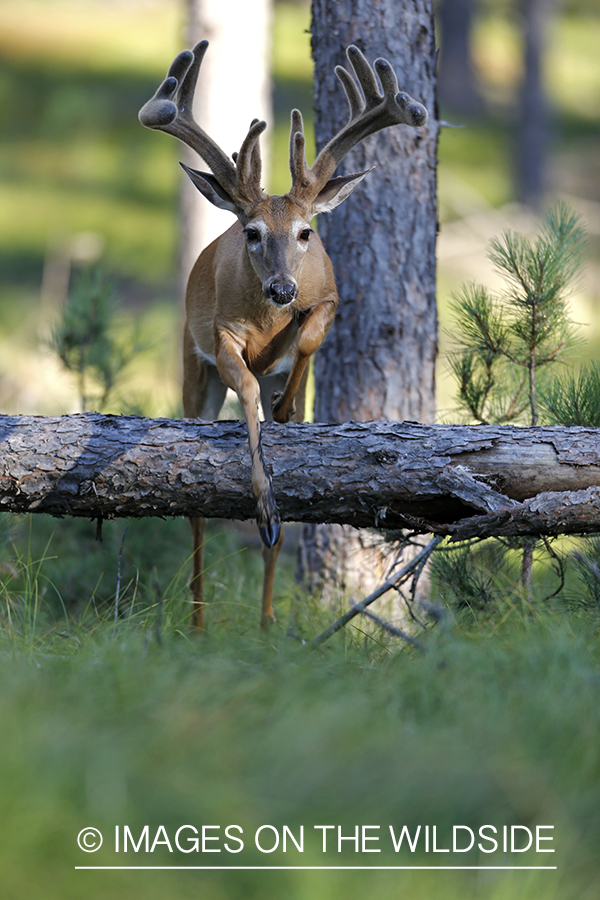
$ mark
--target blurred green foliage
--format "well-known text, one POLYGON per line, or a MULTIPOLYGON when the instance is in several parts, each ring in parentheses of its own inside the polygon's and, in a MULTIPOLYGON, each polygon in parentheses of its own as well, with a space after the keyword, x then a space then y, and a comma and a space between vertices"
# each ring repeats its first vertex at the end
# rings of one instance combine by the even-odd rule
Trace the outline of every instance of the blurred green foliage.
POLYGON ((127 368, 136 355, 144 350, 143 343, 133 334, 125 335, 116 331, 117 307, 114 286, 96 269, 79 273, 54 325, 49 348, 54 351, 67 371, 71 373, 77 382, 81 412, 95 410, 103 412, 123 380, 127 368))
POLYGON ((157 630, 122 621, 114 640, 106 622, 60 632, 28 646, 3 638, 0 695, 3 747, 0 759, 0 862, 4 898, 146 897, 260 898, 277 892, 292 898, 326 898, 366 894, 392 898, 408 893, 419 900, 476 900, 592 899, 597 868, 600 797, 596 747, 600 730, 598 639, 577 616, 533 619, 516 615, 496 633, 462 634, 451 628, 430 633, 424 653, 406 651, 350 633, 339 634, 322 654, 310 651, 276 631, 267 637, 233 628, 196 642, 172 630, 165 610, 159 644, 157 630), (439 838, 457 823, 477 828, 487 824, 553 825, 555 854, 493 857, 392 853, 385 838, 389 827, 437 825, 439 838), (557 872, 294 872, 75 872, 76 865, 488 865, 557 865, 557 872), (233 825, 242 826, 246 848, 239 856, 169 852, 114 854, 113 835, 116 824, 138 836, 147 824, 152 838, 161 824, 171 839, 180 825, 233 825), (351 845, 322 854, 314 825, 338 824, 348 836, 357 824, 380 825, 382 854, 355 854, 351 845), (253 844, 254 829, 265 824, 307 833, 305 852, 260 854, 253 844), (89 825, 101 829, 106 841, 100 852, 88 855, 77 849, 76 834, 89 825))
MULTIPOLYGON (((177 393, 180 302, 175 286, 177 257, 178 145, 167 137, 151 135, 138 125, 137 114, 181 44, 183 12, 178 0, 105 4, 97 0, 24 0, 18 5, 0 0, 0 255, 0 356, 0 405, 12 411, 34 411, 34 401, 22 409, 26 372, 32 379, 35 366, 16 350, 13 334, 22 346, 35 328, 34 321, 50 311, 39 307, 39 286, 56 250, 83 232, 95 234, 103 248, 98 261, 117 282, 126 305, 161 306, 173 337, 168 400, 160 400, 162 385, 151 385, 157 411, 168 412, 177 393)), ((491 98, 488 116, 470 120, 460 129, 442 129, 439 150, 440 221, 444 224, 471 211, 501 206, 512 199, 512 152, 515 124, 512 106, 521 71, 519 34, 513 5, 482 4, 474 35, 478 79, 491 98)), ((600 20, 593 5, 569 5, 552 27, 547 70, 554 120, 553 176, 557 188, 593 201, 600 199, 597 143, 600 88, 600 59, 595 49, 600 33, 600 20)), ((276 2, 273 27, 274 120, 267 132, 273 143, 270 189, 281 193, 289 186, 288 157, 289 110, 296 105, 304 112, 309 146, 313 143, 310 44, 310 11, 307 3, 276 2)), ((444 319, 447 294, 460 282, 441 264, 439 282, 440 316, 444 319)), ((54 401, 49 391, 38 390, 43 412, 66 411, 69 407, 60 391, 54 401)), ((597 238, 592 234, 590 255, 597 252, 597 238)), ((452 111, 442 110, 440 116, 452 119, 452 111)))
MULTIPOLYGON (((0 142, 0 202, 5 213, 0 222, 0 276, 38 283, 48 241, 57 232, 99 231, 106 238, 106 267, 149 283, 170 279, 176 258, 177 144, 167 139, 151 139, 137 121, 137 110, 151 93, 180 42, 181 16, 177 3, 117 6, 98 3, 74 4, 65 0, 23 1, 18 15, 12 3, 0 2, 0 142)), ((591 9, 584 15, 567 14, 553 31, 548 68, 559 139, 563 150, 597 132, 600 64, 595 49, 600 31, 600 20, 591 9)), ((309 9, 305 4, 276 3, 273 39, 274 107, 272 189, 283 190, 287 187, 287 137, 290 109, 294 104, 303 110, 310 130, 312 117, 309 9)), ((440 176, 443 215, 455 215, 444 188, 445 175, 466 181, 494 206, 511 199, 511 122, 501 117, 469 122, 465 130, 443 132, 440 147, 440 176)), ((496 9, 480 19, 475 40, 483 60, 479 70, 483 82, 514 78, 507 46, 513 41, 514 25, 496 9)))

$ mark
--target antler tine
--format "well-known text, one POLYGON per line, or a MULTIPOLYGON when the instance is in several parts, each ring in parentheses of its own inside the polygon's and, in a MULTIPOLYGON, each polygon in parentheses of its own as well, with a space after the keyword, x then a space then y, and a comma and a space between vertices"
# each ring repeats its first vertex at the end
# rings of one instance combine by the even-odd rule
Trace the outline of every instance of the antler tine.
POLYGON ((236 166, 237 184, 236 193, 247 202, 253 202, 266 196, 261 187, 261 178, 262 166, 259 142, 260 136, 267 127, 266 122, 254 119, 238 153, 234 155, 236 166))
POLYGON ((302 115, 299 110, 293 109, 291 115, 291 120, 289 150, 289 166, 292 177, 292 192, 295 188, 300 189, 309 186, 310 182, 310 172, 306 160, 305 149, 306 141, 304 131, 302 115))
MULTIPOLYGON (((353 68, 365 98, 367 109, 375 107, 382 99, 374 72, 363 53, 355 45, 351 45, 346 49, 346 54, 353 68)), ((344 67, 338 66, 336 70, 342 69, 344 67)))
POLYGON ((181 87, 179 93, 179 105, 182 115, 193 122, 193 102, 199 74, 203 60, 209 45, 208 40, 202 40, 195 45, 192 51, 193 55, 192 63, 189 67, 181 83, 181 87))
POLYGON ((208 41, 204 40, 196 44, 193 51, 182 51, 174 60, 169 69, 167 76, 151 99, 140 110, 139 119, 144 126, 165 132, 176 137, 200 155, 223 187, 229 191, 234 191, 236 186, 236 170, 234 164, 214 140, 212 140, 196 122, 193 116, 193 100, 200 67, 208 46, 208 41))
POLYGON ((364 102, 361 94, 353 78, 347 70, 341 66, 336 66, 334 71, 344 89, 349 104, 350 112, 350 121, 360 115, 364 108, 364 102))
POLYGON ((398 80, 392 67, 388 61, 382 58, 377 58, 374 63, 374 68, 379 78, 383 91, 384 97, 396 97, 399 92, 398 80))
POLYGON ((177 104, 173 101, 179 85, 184 78, 194 60, 194 54, 190 51, 186 50, 179 53, 170 66, 166 77, 159 87, 154 95, 141 109, 138 115, 140 122, 146 127, 158 130, 163 130, 173 122, 177 116, 178 112, 177 104))
MULTIPOLYGON (((310 183, 309 192, 303 191, 305 200, 314 199, 332 175, 344 156, 367 136, 392 125, 405 124, 413 127, 425 124, 428 116, 425 107, 405 93, 398 91, 398 82, 391 64, 385 59, 376 59, 373 69, 357 46, 351 45, 346 50, 354 75, 341 66, 336 67, 335 72, 343 87, 349 104, 350 116, 348 122, 328 143, 320 152, 308 173, 310 183), (381 85, 380 89, 376 75, 381 85)), ((297 184, 294 180, 291 193, 298 194, 297 184)))

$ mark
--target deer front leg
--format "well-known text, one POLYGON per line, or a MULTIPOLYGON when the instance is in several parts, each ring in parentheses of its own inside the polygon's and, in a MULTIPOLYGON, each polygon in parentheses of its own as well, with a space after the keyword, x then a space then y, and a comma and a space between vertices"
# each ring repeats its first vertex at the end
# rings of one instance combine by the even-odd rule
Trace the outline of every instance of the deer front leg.
POLYGON ((256 517, 261 538, 266 547, 271 548, 278 543, 281 533, 281 522, 274 495, 272 480, 265 464, 261 440, 261 424, 259 416, 259 408, 260 392, 258 382, 248 369, 243 359, 241 348, 234 339, 221 335, 216 359, 218 371, 224 383, 236 393, 242 406, 246 420, 251 457, 253 493, 256 501, 256 517))
POLYGON ((310 358, 322 344, 330 328, 334 318, 337 300, 333 301, 326 301, 313 308, 299 328, 296 340, 296 355, 293 365, 286 382, 283 392, 274 392, 271 399, 271 408, 274 421, 281 423, 286 423, 290 421, 295 411, 295 397, 303 377, 310 358))

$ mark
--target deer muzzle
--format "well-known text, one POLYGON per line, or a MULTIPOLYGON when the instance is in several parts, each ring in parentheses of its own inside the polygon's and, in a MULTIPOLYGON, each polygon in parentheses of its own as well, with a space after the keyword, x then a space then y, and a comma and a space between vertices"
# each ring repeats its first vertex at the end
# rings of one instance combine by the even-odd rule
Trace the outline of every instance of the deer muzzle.
POLYGON ((283 307, 288 305, 296 299, 298 292, 298 286, 296 282, 289 278, 285 279, 275 279, 269 282, 265 287, 265 294, 270 301, 275 305, 279 307, 283 307))

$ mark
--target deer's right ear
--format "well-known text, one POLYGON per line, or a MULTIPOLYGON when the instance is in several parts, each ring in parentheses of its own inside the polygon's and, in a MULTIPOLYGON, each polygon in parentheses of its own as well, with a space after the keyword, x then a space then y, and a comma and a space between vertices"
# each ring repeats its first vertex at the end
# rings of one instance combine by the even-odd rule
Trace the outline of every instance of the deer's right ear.
POLYGON ((208 200, 218 208, 232 212, 237 215, 239 208, 231 197, 223 188, 212 174, 198 171, 191 168, 180 162, 181 166, 187 174, 194 185, 203 195, 208 200))
POLYGON ((319 193, 316 198, 313 204, 314 214, 326 212, 330 212, 347 198, 354 190, 358 185, 375 167, 360 173, 356 173, 345 176, 340 176, 330 179, 319 193))

